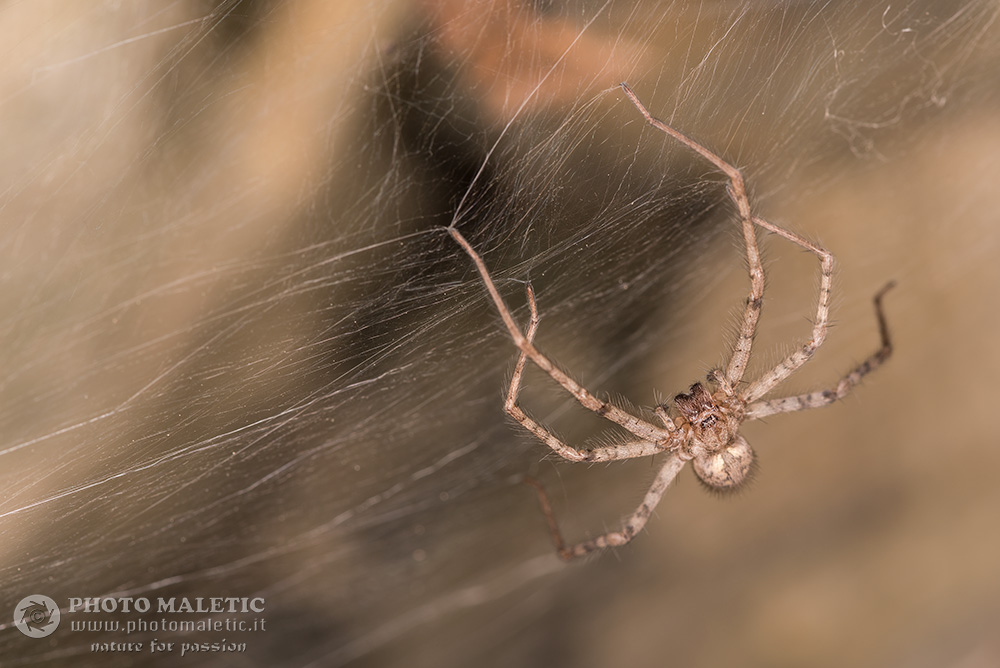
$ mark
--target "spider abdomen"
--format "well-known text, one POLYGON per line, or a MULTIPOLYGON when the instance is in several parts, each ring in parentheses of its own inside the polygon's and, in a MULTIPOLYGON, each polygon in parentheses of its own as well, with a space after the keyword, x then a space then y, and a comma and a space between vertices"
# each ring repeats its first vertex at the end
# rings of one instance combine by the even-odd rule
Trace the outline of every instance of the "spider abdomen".
POLYGON ((700 455, 694 458, 692 463, 696 474, 701 481, 712 489, 724 492, 733 490, 738 487, 749 478, 754 464, 755 456, 750 444, 741 436, 737 436, 730 444, 715 452, 700 455))

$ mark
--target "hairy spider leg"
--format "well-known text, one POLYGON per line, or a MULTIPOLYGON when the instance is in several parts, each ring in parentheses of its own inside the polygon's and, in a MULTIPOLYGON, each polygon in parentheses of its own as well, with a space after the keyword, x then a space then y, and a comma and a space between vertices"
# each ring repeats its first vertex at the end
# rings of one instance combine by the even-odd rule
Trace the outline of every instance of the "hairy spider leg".
POLYGON ((890 358, 893 350, 889 331, 882 304, 882 297, 896 284, 890 280, 875 296, 873 300, 880 333, 881 346, 863 362, 843 377, 839 381, 832 389, 807 393, 796 396, 754 402, 747 407, 746 416, 748 420, 761 418, 778 413, 791 412, 825 406, 844 397, 868 374, 875 370, 890 358))
MULTIPOLYGON (((525 414, 517 403, 520 386, 528 355, 522 351, 517 361, 507 394, 504 407, 506 412, 539 439, 561 456, 572 461, 596 462, 621 460, 652 455, 664 451, 670 444, 659 443, 650 441, 634 441, 586 450, 580 450, 566 444, 543 426, 525 414)), ((531 317, 526 337, 528 343, 532 343, 539 324, 539 316, 532 287, 528 283, 526 291, 531 317)))
POLYGON ((762 306, 764 286, 764 275, 753 225, 759 226, 788 240, 819 256, 821 263, 821 277, 817 313, 811 339, 776 367, 756 381, 739 395, 744 402, 751 402, 761 397, 809 360, 824 341, 826 335, 832 284, 833 257, 830 252, 796 234, 751 213, 744 180, 740 171, 705 147, 651 115, 627 84, 622 83, 621 87, 649 124, 673 137, 712 163, 730 179, 728 191, 740 214, 750 274, 751 286, 739 335, 724 377, 733 387, 743 378, 749 358, 762 306))
POLYGON ((831 297, 834 258, 830 252, 800 236, 760 218, 755 218, 754 222, 764 228, 787 239, 817 255, 820 259, 821 269, 820 284, 816 316, 814 322, 811 338, 772 369, 764 374, 740 393, 740 398, 747 403, 757 400, 779 384, 811 359, 826 338, 831 297))
POLYGON ((546 517, 553 540, 559 555, 565 561, 584 556, 596 550, 614 546, 621 546, 630 542, 645 525, 664 494, 686 463, 678 452, 671 452, 657 474, 642 502, 634 512, 625 520, 617 531, 608 532, 591 539, 567 546, 563 539, 544 488, 537 480, 526 476, 525 482, 536 489, 542 510, 546 517))
POLYGON ((737 207, 740 216, 749 270, 750 289, 739 334, 726 369, 724 388, 736 386, 743 377, 750 357, 753 342, 762 307, 765 279, 751 209, 744 180, 740 171, 704 146, 656 118, 646 108, 627 84, 623 82, 619 85, 644 118, 647 123, 677 140, 710 162, 730 179, 727 192, 737 207))
POLYGON ((448 232, 472 259, 497 310, 517 347, 531 360, 571 394, 581 405, 602 417, 619 425, 643 441, 661 442, 670 438, 671 434, 665 429, 649 423, 613 405, 599 399, 558 368, 529 341, 524 336, 515 323, 511 314, 494 284, 484 262, 456 227, 448 227, 448 232))

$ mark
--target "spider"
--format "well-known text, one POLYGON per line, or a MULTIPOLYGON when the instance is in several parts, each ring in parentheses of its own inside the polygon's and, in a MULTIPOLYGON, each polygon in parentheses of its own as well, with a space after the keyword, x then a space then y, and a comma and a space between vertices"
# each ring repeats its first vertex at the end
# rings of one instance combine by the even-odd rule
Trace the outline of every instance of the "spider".
POLYGON ((829 251, 752 213, 742 172, 705 147, 651 115, 626 82, 620 86, 648 124, 669 135, 703 157, 729 178, 727 190, 739 213, 749 269, 750 287, 739 333, 725 368, 709 371, 705 384, 697 382, 673 398, 673 408, 663 403, 653 409, 658 424, 636 416, 597 397, 556 366, 533 343, 540 319, 532 287, 526 286, 530 320, 526 334, 520 331, 481 258, 454 225, 447 230, 473 261, 494 304, 520 353, 506 396, 505 411, 532 434, 565 459, 576 462, 602 462, 644 457, 665 452, 667 456, 642 502, 617 530, 568 546, 560 532, 543 486, 531 478, 524 480, 535 489, 559 556, 567 561, 604 548, 627 544, 643 528, 655 507, 685 464, 691 460, 696 476, 712 490, 731 491, 747 481, 754 464, 754 451, 738 430, 744 422, 777 414, 821 407, 844 397, 867 375, 891 357, 892 346, 881 300, 894 283, 889 281, 873 298, 882 345, 869 357, 830 388, 796 396, 768 399, 763 398, 813 357, 827 335, 834 258, 829 251), (820 283, 817 309, 811 338, 774 367, 750 383, 743 380, 762 307, 765 278, 755 233, 758 226, 815 254, 820 260, 820 283), (633 436, 628 442, 586 449, 573 448, 526 414, 517 403, 525 363, 529 359, 573 396, 585 408, 623 428, 633 436))

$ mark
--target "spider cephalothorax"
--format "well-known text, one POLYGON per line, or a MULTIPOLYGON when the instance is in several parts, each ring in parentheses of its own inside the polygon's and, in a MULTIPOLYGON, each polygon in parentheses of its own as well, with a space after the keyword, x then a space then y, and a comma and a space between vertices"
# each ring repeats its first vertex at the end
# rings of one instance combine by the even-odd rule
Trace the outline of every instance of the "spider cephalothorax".
POLYGON ((768 399, 763 398, 809 360, 824 341, 827 334, 833 270, 833 254, 802 237, 753 214, 741 172, 700 144, 653 117, 625 83, 622 89, 649 124, 666 133, 709 161, 729 178, 728 193, 739 213, 751 283, 739 332, 725 368, 712 371, 707 379, 714 393, 698 382, 674 398, 675 417, 665 404, 653 409, 659 423, 645 419, 594 395, 549 360, 533 343, 540 319, 531 284, 525 286, 531 318, 526 333, 517 325, 481 258, 455 226, 448 227, 448 232, 473 260, 490 297, 520 353, 507 393, 504 410, 557 454, 573 462, 599 462, 662 455, 662 465, 640 505, 618 529, 569 546, 562 539, 544 488, 530 477, 525 481, 535 487, 560 557, 568 560, 607 547, 626 544, 642 529, 664 493, 689 460, 700 480, 712 489, 723 492, 736 489, 751 476, 755 453, 738 431, 742 423, 780 413, 825 406, 847 395, 864 377, 890 358, 892 347, 881 301, 891 282, 875 295, 874 303, 881 341, 879 349, 831 388, 799 395, 768 399), (816 255, 820 261, 819 299, 811 337, 771 369, 750 382, 744 380, 763 303, 765 276, 755 235, 758 226, 816 255), (558 383, 584 407, 631 434, 630 440, 587 449, 572 447, 524 412, 518 404, 518 393, 528 359, 558 383))
POLYGON ((696 383, 690 387, 689 394, 679 394, 674 397, 674 402, 684 421, 690 424, 694 441, 708 448, 714 449, 729 442, 739 425, 738 415, 731 415, 733 411, 726 401, 719 401, 700 383, 696 383))
POLYGON ((738 487, 748 478, 754 463, 754 452, 743 437, 737 433, 742 420, 743 404, 738 400, 722 390, 713 396, 701 383, 694 383, 688 393, 675 396, 674 403, 681 416, 677 427, 690 429, 690 439, 682 449, 693 461, 693 467, 699 479, 714 490, 729 491, 738 487))

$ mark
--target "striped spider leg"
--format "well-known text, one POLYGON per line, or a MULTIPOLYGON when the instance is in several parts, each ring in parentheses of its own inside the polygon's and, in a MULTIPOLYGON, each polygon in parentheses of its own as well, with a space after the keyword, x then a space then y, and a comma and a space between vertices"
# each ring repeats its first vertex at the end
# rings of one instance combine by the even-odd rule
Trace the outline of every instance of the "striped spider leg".
POLYGON ((526 334, 520 330, 494 283, 485 263, 455 226, 447 231, 471 258, 494 305, 520 354, 504 404, 505 411, 561 457, 576 462, 613 461, 666 453, 666 457, 639 507, 615 530, 569 546, 562 537, 543 486, 532 478, 525 481, 535 488, 559 556, 568 561, 602 548, 625 545, 642 529, 665 492, 687 462, 691 461, 697 477, 710 488, 729 492, 747 481, 754 464, 754 451, 738 432, 743 422, 776 414, 823 406, 844 397, 866 376, 891 356, 892 346, 881 302, 885 292, 894 285, 890 281, 873 299, 882 343, 875 353, 845 376, 832 389, 777 399, 762 398, 811 359, 827 335, 834 258, 829 251, 752 213, 743 177, 739 170, 697 142, 653 117, 624 82, 621 88, 649 124, 666 133, 707 160, 729 178, 728 193, 739 213, 749 270, 750 288, 739 333, 725 368, 709 372, 705 383, 694 383, 686 394, 676 394, 671 405, 661 404, 655 410, 657 425, 601 400, 552 363, 533 343, 540 320, 533 290, 527 286, 530 321, 526 334), (811 337, 776 366, 749 383, 743 381, 763 303, 764 274, 756 237, 756 226, 773 233, 818 256, 820 263, 820 284, 817 310, 811 337), (522 410, 517 400, 525 366, 529 359, 586 408, 631 433, 632 441, 584 450, 568 445, 522 410))

